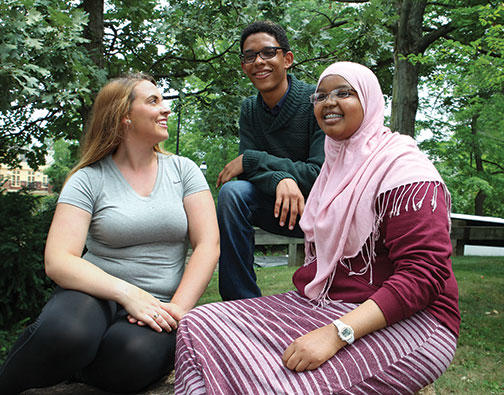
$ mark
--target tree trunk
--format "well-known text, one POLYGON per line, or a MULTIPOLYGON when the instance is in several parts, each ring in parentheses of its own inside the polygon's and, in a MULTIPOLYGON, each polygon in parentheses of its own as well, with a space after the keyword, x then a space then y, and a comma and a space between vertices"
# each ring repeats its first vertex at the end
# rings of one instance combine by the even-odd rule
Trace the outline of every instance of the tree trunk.
MULTIPOLYGON (((100 68, 104 68, 104 45, 103 41, 104 33, 104 0, 83 0, 82 7, 85 12, 88 13, 89 21, 84 31, 84 37, 90 41, 84 44, 93 62, 100 68)), ((83 125, 86 126, 90 113, 91 107, 87 105, 83 104, 79 111, 83 121, 83 125)))
POLYGON ((415 65, 402 57, 406 57, 410 54, 419 54, 422 50, 420 45, 423 34, 422 28, 424 11, 427 1, 423 0, 401 0, 396 2, 399 14, 399 18, 396 27, 394 51, 394 66, 393 89, 391 121, 391 129, 414 137, 415 131, 415 119, 418 106, 418 82, 419 68, 418 64, 415 65))
MULTIPOLYGON (((477 133, 477 122, 479 115, 473 115, 471 122, 471 131, 473 138, 473 153, 475 161, 477 171, 478 175, 484 175, 484 168, 482 158, 481 149, 478 138, 477 133)), ((480 189, 477 194, 475 198, 475 203, 474 207, 475 211, 475 215, 484 216, 484 203, 487 196, 485 192, 480 189)))
POLYGON ((90 41, 85 45, 93 61, 98 67, 103 68, 104 62, 104 46, 103 42, 104 32, 104 0, 83 0, 83 9, 89 16, 89 21, 84 33, 84 37, 90 41))
POLYGON ((484 216, 484 203, 486 199, 487 196, 485 192, 481 190, 479 190, 476 196, 475 201, 474 210, 475 208, 475 215, 482 216, 484 216))

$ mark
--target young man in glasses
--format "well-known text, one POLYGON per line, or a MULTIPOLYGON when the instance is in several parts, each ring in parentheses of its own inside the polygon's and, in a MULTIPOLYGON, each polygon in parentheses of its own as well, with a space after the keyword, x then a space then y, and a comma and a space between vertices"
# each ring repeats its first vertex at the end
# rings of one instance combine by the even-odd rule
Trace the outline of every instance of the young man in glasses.
POLYGON ((254 226, 258 226, 267 231, 293 237, 304 237, 298 224, 305 202, 324 160, 324 135, 317 124, 309 98, 316 88, 303 82, 286 73, 294 61, 284 29, 278 25, 267 21, 253 22, 243 30, 240 43, 242 69, 259 92, 257 96, 249 97, 242 103, 240 119, 240 138, 239 155, 225 166, 218 176, 217 187, 222 185, 218 200, 218 215, 221 243, 221 254, 219 264, 219 288, 223 301, 261 296, 261 292, 256 283, 256 277, 253 266, 254 260, 254 226), (229 181, 236 176, 239 181, 229 181))

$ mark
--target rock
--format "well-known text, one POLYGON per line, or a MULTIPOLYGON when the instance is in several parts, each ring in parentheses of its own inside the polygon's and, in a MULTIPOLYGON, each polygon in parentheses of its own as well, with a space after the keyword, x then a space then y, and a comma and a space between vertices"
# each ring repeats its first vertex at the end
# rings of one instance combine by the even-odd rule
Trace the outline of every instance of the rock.
MULTIPOLYGON (((96 388, 83 383, 69 382, 63 382, 50 387, 31 389, 23 392, 22 395, 107 395, 111 393, 96 388)), ((174 394, 174 371, 171 374, 165 377, 158 382, 152 385, 144 391, 139 393, 145 395, 169 395, 174 394)))
POLYGON ((436 393, 434 383, 428 385, 416 393, 415 395, 436 395, 436 393))

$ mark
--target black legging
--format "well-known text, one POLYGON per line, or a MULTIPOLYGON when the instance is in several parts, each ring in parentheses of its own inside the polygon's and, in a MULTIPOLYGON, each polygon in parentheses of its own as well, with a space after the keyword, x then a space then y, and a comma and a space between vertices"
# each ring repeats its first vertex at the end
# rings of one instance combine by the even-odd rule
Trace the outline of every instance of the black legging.
POLYGON ((170 372, 174 365, 176 333, 156 332, 149 327, 142 327, 128 322, 126 318, 127 313, 121 306, 114 302, 102 300, 81 292, 58 288, 45 306, 37 320, 24 331, 12 348, 5 363, 0 370, 0 394, 13 394, 21 392, 26 389, 53 385, 77 374, 84 382, 110 392, 137 392, 170 372))

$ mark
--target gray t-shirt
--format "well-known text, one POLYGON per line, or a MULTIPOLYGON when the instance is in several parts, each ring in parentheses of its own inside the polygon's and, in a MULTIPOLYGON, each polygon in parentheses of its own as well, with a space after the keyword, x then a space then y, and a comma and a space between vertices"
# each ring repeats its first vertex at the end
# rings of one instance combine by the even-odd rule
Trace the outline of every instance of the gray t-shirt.
POLYGON ((89 212, 92 216, 86 243, 87 251, 84 258, 110 274, 142 288, 163 301, 170 301, 183 275, 188 242, 188 227, 187 218, 183 205, 183 197, 208 189, 208 185, 200 169, 189 159, 174 155, 158 154, 158 172, 154 188, 150 195, 145 197, 138 195, 131 187, 121 173, 110 155, 101 160, 74 173, 61 192, 58 202, 70 204, 89 212))

